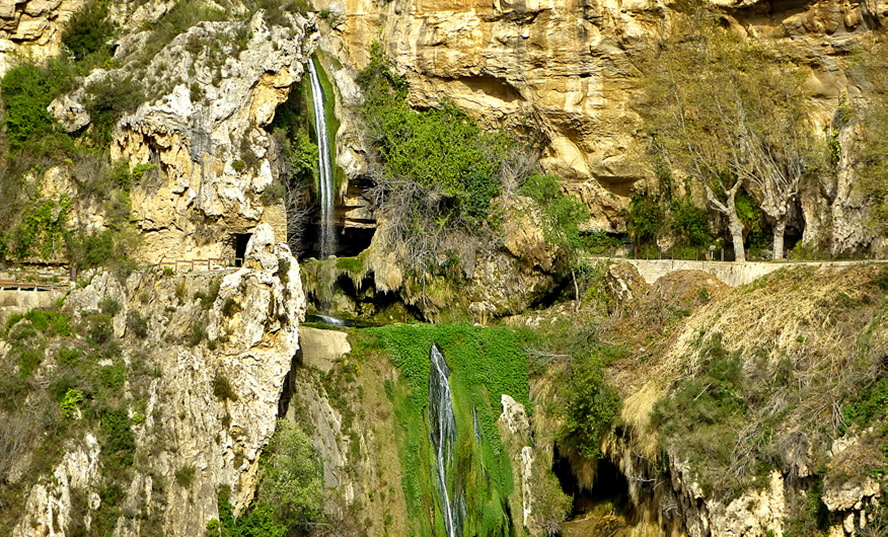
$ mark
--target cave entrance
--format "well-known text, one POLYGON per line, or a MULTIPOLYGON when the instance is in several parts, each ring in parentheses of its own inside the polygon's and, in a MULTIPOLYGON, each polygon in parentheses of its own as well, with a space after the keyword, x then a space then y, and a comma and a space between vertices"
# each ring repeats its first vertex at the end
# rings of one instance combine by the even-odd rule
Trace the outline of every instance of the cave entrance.
POLYGON ((240 233, 234 234, 235 252, 234 265, 239 267, 243 265, 243 261, 245 257, 249 241, 252 236, 252 233, 240 233))
POLYGON ((606 459, 598 459, 597 468, 591 490, 580 485, 577 478, 572 469, 569 459, 560 452, 557 443, 554 447, 552 470, 559 481, 563 492, 573 499, 571 518, 578 518, 597 511, 618 513, 625 516, 631 511, 628 482, 626 478, 615 464, 606 459))

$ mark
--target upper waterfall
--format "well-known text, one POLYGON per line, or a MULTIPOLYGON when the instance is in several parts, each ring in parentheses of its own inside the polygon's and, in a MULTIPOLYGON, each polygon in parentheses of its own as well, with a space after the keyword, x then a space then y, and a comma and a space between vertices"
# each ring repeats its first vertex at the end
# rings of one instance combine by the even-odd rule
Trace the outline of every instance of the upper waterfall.
POLYGON ((335 198, 332 164, 325 113, 323 89, 313 61, 309 61, 308 65, 318 146, 320 207, 320 248, 321 258, 325 258, 330 255, 335 253, 337 249, 337 239, 333 219, 334 204, 335 198))

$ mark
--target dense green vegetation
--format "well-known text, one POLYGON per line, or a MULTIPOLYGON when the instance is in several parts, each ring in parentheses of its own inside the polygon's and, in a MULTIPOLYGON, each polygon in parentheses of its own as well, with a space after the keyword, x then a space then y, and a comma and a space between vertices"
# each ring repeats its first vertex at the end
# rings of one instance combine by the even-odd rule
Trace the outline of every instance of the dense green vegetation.
MULTIPOLYGON (((583 235, 580 230, 580 225, 589 219, 589 211, 587 206, 579 200, 563 192, 557 177, 550 175, 534 175, 529 177, 519 189, 520 194, 532 198, 541 210, 543 219, 540 223, 547 242, 559 248, 568 266, 573 270, 576 266, 580 252, 590 246, 589 237, 583 235)), ((604 243, 597 246, 604 246, 609 242, 605 239, 604 243)))
POLYGON ((226 486, 221 489, 218 496, 219 518, 210 521, 207 526, 207 532, 210 537, 282 537, 298 530, 309 531, 312 524, 321 520, 322 470, 321 464, 311 440, 299 426, 279 419, 274 435, 262 455, 258 498, 246 512, 234 519, 229 498, 231 492, 226 486))
POLYGON ((497 217, 493 214, 491 202, 503 189, 500 174, 504 160, 510 157, 514 144, 503 132, 485 133, 473 119, 449 102, 443 102, 438 108, 422 111, 413 110, 406 101, 406 84, 388 67, 379 44, 373 44, 371 64, 357 78, 367 97, 363 108, 365 136, 376 157, 373 174, 376 185, 373 193, 389 224, 387 228, 393 241, 404 242, 416 254, 410 262, 424 263, 443 250, 438 243, 446 234, 459 233, 478 237, 490 234, 497 224, 497 217))
MULTIPOLYGON (((120 304, 107 298, 102 304, 103 313, 84 314, 81 321, 75 322, 68 313, 56 309, 34 310, 10 317, 6 324, 6 338, 12 345, 7 357, 12 368, 0 376, 0 444, 12 461, 29 456, 23 481, 8 481, 10 467, 0 464, 0 501, 5 507, 0 517, 0 529, 7 529, 14 523, 27 496, 19 487, 24 483, 31 483, 57 464, 69 440, 81 441, 87 431, 97 435, 101 448, 101 503, 93 518, 93 530, 102 535, 113 530, 113 525, 121 512, 122 495, 114 492, 127 484, 132 469, 137 463, 137 452, 133 426, 138 414, 130 418, 130 408, 143 408, 149 385, 155 374, 144 367, 144 357, 133 355, 126 357, 113 333, 111 312, 119 313, 120 304), (123 397, 126 383, 133 400, 123 397), (51 367, 42 367, 47 359, 52 362, 51 367)), ((82 530, 83 520, 77 519, 84 511, 76 513, 69 531, 76 535, 82 530)), ((146 515, 146 525, 151 528, 158 518, 146 515)))
POLYGON ((386 394, 394 404, 403 473, 403 486, 410 518, 410 535, 429 535, 443 532, 442 514, 437 510, 433 523, 425 506, 436 497, 434 491, 435 476, 431 472, 434 456, 430 448, 426 413, 429 395, 430 350, 433 343, 438 345, 452 369, 450 381, 457 424, 457 458, 454 467, 459 468, 467 506, 466 534, 491 535, 509 535, 511 531, 507 503, 514 487, 509 458, 503 447, 495 421, 501 412, 500 394, 508 394, 529 408, 526 362, 515 331, 503 328, 483 328, 466 325, 406 325, 360 330, 359 345, 354 352, 360 353, 372 348, 381 350, 401 371, 399 383, 386 386, 386 394), (477 413, 481 442, 476 442, 472 411, 477 413))

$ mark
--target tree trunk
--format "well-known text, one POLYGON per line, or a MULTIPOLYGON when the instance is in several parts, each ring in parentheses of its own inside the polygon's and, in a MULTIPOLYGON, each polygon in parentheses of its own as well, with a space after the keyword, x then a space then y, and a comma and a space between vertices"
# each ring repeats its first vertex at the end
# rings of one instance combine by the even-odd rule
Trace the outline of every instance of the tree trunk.
POLYGON ((746 262, 743 234, 744 227, 738 216, 733 204, 733 203, 729 206, 731 209, 728 215, 729 223, 728 227, 731 234, 735 256, 735 261, 740 262, 746 262))
POLYGON ((786 215, 777 218, 773 231, 773 260, 780 260, 784 258, 784 237, 786 226, 786 215))

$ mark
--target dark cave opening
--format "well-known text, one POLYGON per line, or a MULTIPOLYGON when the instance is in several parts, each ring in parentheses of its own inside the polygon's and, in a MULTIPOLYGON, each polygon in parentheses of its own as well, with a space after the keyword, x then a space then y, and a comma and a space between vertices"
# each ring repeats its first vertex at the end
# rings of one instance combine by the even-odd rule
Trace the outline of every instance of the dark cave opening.
POLYGON ((609 505, 618 513, 626 515, 631 511, 631 503, 629 499, 629 486, 626 478, 615 464, 607 459, 598 459, 597 468, 591 490, 581 486, 573 470, 569 459, 560 452, 557 443, 554 447, 552 470, 559 481, 563 492, 573 499, 571 517, 577 517, 585 514, 602 505, 609 505))
POLYGON ((235 250, 235 262, 236 266, 241 266, 246 255, 247 248, 249 241, 252 236, 252 233, 238 233, 233 235, 235 250))

